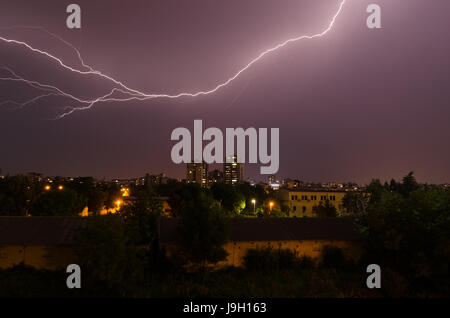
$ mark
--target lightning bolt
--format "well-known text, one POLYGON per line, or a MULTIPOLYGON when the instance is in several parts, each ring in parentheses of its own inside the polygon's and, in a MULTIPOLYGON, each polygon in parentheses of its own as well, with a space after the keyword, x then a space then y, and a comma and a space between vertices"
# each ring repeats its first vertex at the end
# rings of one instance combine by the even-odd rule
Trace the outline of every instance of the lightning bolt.
POLYGON ((342 11, 346 0, 340 0, 337 11, 332 17, 330 22, 324 30, 318 33, 311 35, 303 35, 288 39, 262 52, 225 81, 208 90, 204 90, 196 92, 181 92, 177 94, 161 94, 147 93, 130 87, 122 82, 95 69, 91 66, 85 63, 79 50, 73 45, 55 34, 48 31, 41 27, 36 27, 16 26, 2 29, 24 28, 39 29, 67 45, 75 52, 80 63, 84 70, 69 66, 60 58, 46 51, 38 49, 25 42, 7 38, 0 36, 0 40, 6 43, 20 46, 30 51, 44 56, 53 61, 66 70, 84 76, 92 76, 103 79, 110 82, 114 86, 107 94, 91 99, 83 99, 64 91, 53 85, 46 84, 31 80, 18 75, 8 68, 2 68, 11 74, 9 77, 0 77, 0 81, 13 81, 22 83, 45 92, 45 94, 39 95, 27 101, 20 103, 12 101, 6 101, 0 104, 12 103, 22 107, 29 105, 40 99, 51 96, 59 96, 67 98, 83 106, 68 106, 64 108, 64 112, 55 119, 61 119, 77 111, 90 109, 99 102, 124 102, 134 100, 142 101, 157 98, 164 98, 175 99, 183 97, 195 97, 212 94, 231 83, 252 66, 266 56, 292 43, 307 39, 313 39, 325 36, 333 27, 336 20, 342 11))

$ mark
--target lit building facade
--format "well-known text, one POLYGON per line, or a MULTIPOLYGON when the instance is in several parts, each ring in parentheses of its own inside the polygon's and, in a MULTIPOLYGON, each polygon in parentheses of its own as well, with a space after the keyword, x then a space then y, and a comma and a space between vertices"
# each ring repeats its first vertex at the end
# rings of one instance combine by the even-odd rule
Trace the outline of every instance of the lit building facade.
POLYGON ((244 178, 244 167, 242 163, 238 163, 237 160, 237 156, 233 156, 231 160, 227 160, 224 164, 224 183, 233 185, 238 184, 243 182, 244 178), (229 163, 227 161, 233 161, 229 163))
POLYGON ((343 204, 343 199, 346 193, 345 191, 310 190, 288 189, 280 189, 280 201, 287 209, 289 217, 317 217, 317 214, 315 213, 313 208, 321 203, 324 204, 328 201, 331 205, 335 207, 338 215, 345 215, 345 210, 343 204))
POLYGON ((203 187, 207 187, 208 183, 208 164, 204 162, 202 163, 188 163, 187 166, 186 179, 187 183, 196 183, 202 186, 203 187))

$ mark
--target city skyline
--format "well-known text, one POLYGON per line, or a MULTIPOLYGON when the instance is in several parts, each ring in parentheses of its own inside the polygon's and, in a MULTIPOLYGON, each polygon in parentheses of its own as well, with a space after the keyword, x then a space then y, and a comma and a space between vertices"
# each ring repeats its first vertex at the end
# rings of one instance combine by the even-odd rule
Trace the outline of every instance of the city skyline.
MULTIPOLYGON (((427 5, 425 1, 378 1, 383 11, 383 29, 370 31, 365 25, 367 1, 348 1, 327 37, 291 44, 259 61, 226 88, 208 96, 175 100, 155 100, 100 104, 85 112, 78 112, 60 121, 50 120, 66 102, 55 97, 19 109, 3 103, 0 108, 0 141, 2 148, 0 166, 5 174, 35 171, 48 175, 77 176, 91 175, 99 179, 128 178, 164 172, 170 177, 183 178, 186 166, 173 164, 170 159, 170 132, 177 127, 190 126, 194 119, 202 119, 207 127, 280 127, 280 168, 277 177, 322 182, 332 181, 368 184, 372 178, 388 181, 392 178, 399 179, 412 170, 420 182, 442 184, 450 180, 450 150, 444 145, 450 136, 448 78, 446 70, 450 48, 446 39, 447 21, 445 14, 450 5, 444 1, 435 6, 427 5)), ((41 26, 75 45, 89 64, 142 90, 174 93, 184 90, 197 91, 228 78, 260 52, 285 39, 301 34, 314 34, 325 29, 340 2, 336 1, 285 1, 282 7, 271 1, 233 1, 213 5, 199 0, 189 4, 133 1, 126 5, 112 0, 107 11, 86 1, 78 1, 83 11, 82 30, 68 30, 65 26, 65 4, 46 1, 31 5, 35 14, 29 15, 30 2, 22 1, 6 1, 0 5, 9 7, 0 11, 0 35, 24 41, 63 57, 70 65, 77 66, 77 58, 68 47, 39 29, 7 29, 12 26, 41 26)), ((108 87, 104 81, 82 80, 76 76, 68 76, 52 63, 17 46, 0 43, 0 58, 6 67, 12 68, 22 76, 61 86, 68 91, 87 95, 102 92, 108 87)), ((0 102, 32 98, 35 92, 27 87, 2 81, 0 85, 0 102)), ((245 179, 266 180, 258 171, 258 165, 245 164, 245 179)))

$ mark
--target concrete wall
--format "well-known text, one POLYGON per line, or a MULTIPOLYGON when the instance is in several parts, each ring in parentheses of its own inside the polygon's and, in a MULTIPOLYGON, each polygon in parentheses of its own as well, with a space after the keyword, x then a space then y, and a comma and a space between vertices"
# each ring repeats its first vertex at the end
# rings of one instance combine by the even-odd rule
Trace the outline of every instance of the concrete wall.
POLYGON ((68 264, 76 263, 77 258, 73 246, 24 246, 16 245, 14 246, 0 246, 0 268, 3 269, 10 268, 23 262, 26 265, 34 267, 37 269, 43 269, 54 270, 66 268, 68 264))

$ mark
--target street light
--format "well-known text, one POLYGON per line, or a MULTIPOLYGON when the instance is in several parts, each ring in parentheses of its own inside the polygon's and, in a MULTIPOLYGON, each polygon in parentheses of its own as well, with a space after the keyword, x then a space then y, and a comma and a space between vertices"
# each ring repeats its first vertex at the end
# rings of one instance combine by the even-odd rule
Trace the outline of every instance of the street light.
POLYGON ((256 201, 257 200, 253 199, 250 201, 253 203, 254 207, 254 215, 256 212, 256 201))
POLYGON ((120 208, 120 206, 122 202, 121 200, 117 200, 116 202, 117 208, 118 211, 120 208))
POLYGON ((47 191, 48 191, 52 188, 48 185, 46 185, 44 189, 47 191))
POLYGON ((272 211, 272 206, 273 208, 274 203, 275 202, 271 201, 269 203, 270 211, 272 211))
POLYGON ((63 186, 61 185, 59 186, 58 187, 59 190, 63 190, 63 186))

